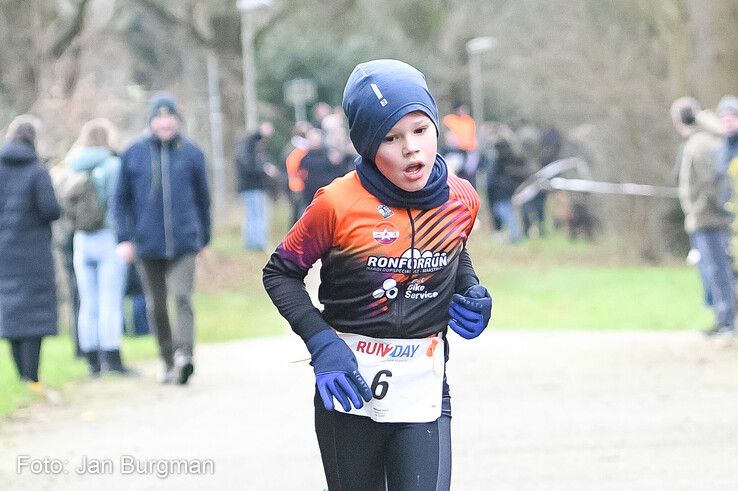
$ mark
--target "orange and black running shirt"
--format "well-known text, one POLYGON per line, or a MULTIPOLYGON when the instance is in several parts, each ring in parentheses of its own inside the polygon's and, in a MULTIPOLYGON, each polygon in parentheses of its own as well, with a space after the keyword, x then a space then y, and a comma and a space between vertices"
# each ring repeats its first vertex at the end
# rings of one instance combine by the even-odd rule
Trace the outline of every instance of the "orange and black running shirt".
POLYGON ((331 327, 339 331, 381 338, 420 338, 444 331, 448 321, 448 309, 453 293, 462 292, 478 282, 465 246, 479 210, 479 197, 468 181, 449 175, 449 199, 439 207, 426 210, 395 208, 385 205, 363 187, 357 174, 353 171, 319 190, 302 216, 275 251, 264 269, 264 285, 272 300, 296 333, 306 340, 318 331, 331 327), (325 306, 322 314, 313 306, 304 286, 304 278, 310 268, 318 259, 322 260, 319 300, 325 306))

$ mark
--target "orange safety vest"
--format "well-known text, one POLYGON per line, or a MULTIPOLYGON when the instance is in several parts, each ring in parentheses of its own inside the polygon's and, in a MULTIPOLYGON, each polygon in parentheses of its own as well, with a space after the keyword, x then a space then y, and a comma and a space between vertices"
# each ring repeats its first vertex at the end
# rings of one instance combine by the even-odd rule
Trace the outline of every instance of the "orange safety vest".
POLYGON ((305 186, 304 182, 305 174, 300 168, 302 159, 308 152, 307 148, 295 147, 286 158, 286 169, 288 177, 288 186, 291 191, 297 193, 302 192, 305 186))
POLYGON ((443 117, 443 123, 453 134, 456 138, 460 149, 466 151, 476 150, 478 146, 476 134, 476 124, 474 120, 471 116, 465 115, 450 114, 443 117))

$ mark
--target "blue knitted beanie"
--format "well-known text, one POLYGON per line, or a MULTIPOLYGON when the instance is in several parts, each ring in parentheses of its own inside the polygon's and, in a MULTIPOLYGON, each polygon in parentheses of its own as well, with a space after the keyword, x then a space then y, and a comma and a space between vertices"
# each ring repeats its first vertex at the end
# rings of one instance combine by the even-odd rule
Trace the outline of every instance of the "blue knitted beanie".
POLYGON ((367 161, 373 162, 378 148, 383 139, 392 127, 404 116, 415 111, 422 111, 432 120, 438 133, 438 115, 436 103, 429 91, 423 74, 412 66, 397 60, 384 59, 371 61, 357 65, 347 81, 343 96, 343 109, 348 120, 351 141, 359 154, 367 161))
POLYGON ((154 117, 162 115, 171 115, 178 118, 180 117, 174 97, 171 93, 164 91, 159 91, 154 94, 149 101, 148 118, 149 123, 154 117))

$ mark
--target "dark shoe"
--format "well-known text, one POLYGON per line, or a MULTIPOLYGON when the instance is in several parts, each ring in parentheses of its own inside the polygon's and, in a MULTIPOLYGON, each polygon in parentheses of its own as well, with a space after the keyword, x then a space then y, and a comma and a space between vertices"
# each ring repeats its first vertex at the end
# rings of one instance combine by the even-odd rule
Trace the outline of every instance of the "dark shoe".
POLYGON ((180 385, 186 385, 190 377, 194 372, 194 367, 191 356, 181 353, 177 353, 175 356, 174 374, 176 378, 176 383, 180 385))
POLYGON ((719 337, 725 335, 735 335, 735 328, 728 326, 721 326, 716 324, 710 328, 701 332, 708 337, 719 337))
POLYGON ((707 336, 711 343, 716 343, 717 346, 728 348, 733 346, 736 341, 736 329, 732 326, 717 326, 704 332, 703 333, 707 336))
POLYGON ((101 366, 99 354, 96 350, 93 352, 85 352, 84 356, 88 363, 88 372, 90 377, 95 378, 99 378, 101 371, 101 366))
POLYGON ((129 377, 135 377, 139 376, 138 371, 128 368, 123 365, 119 350, 102 351, 107 371, 129 377))

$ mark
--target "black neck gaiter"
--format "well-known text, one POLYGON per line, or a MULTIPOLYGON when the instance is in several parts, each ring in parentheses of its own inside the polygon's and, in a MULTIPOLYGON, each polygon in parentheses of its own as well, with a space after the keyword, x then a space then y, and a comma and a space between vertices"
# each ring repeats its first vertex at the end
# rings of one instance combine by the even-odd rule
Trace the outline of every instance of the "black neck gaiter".
POLYGON ((449 189, 447 181, 447 169, 446 164, 442 157, 437 154, 429 179, 424 188, 415 192, 408 192, 396 186, 379 171, 374 163, 367 163, 360 155, 356 160, 356 169, 363 187, 384 204, 394 208, 430 209, 440 206, 448 200, 449 194, 449 189))

